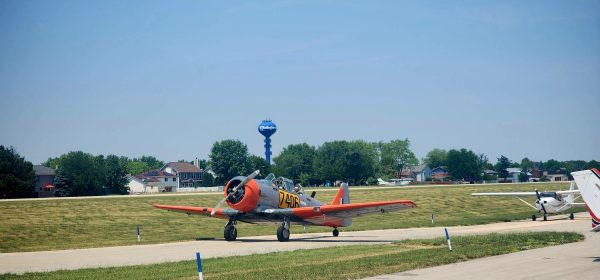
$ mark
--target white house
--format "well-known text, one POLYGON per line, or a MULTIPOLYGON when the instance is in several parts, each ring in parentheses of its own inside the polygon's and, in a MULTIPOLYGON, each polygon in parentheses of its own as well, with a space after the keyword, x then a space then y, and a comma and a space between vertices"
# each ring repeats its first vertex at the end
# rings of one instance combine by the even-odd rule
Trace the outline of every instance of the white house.
POLYGON ((141 176, 142 175, 134 176, 128 175, 128 181, 129 179, 128 185, 131 194, 153 193, 157 193, 163 191, 163 188, 161 182, 155 178, 151 177, 141 176))
POLYGON ((199 167, 198 161, 196 160, 194 165, 186 162, 171 162, 164 165, 160 170, 160 171, 168 173, 175 177, 173 182, 176 182, 176 191, 188 191, 200 186, 202 178, 202 171, 199 167))

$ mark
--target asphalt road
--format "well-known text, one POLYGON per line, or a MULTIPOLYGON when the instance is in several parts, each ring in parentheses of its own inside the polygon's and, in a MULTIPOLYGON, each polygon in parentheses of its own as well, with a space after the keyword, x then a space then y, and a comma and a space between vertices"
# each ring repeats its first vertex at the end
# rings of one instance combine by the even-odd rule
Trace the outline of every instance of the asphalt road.
MULTIPOLYGON (((50 271, 62 269, 73 269, 99 267, 120 266, 169 262, 184 260, 193 260, 197 251, 202 253, 203 258, 256 254, 281 251, 361 244, 375 244, 386 243, 404 239, 442 237, 444 233, 443 228, 439 227, 429 228, 398 229, 352 232, 341 232, 339 237, 333 237, 328 233, 292 234, 290 241, 283 243, 277 241, 275 235, 238 238, 236 242, 227 242, 223 240, 210 240, 131 246, 126 246, 69 250, 14 253, 0 253, 0 274, 7 273, 18 273, 38 271, 50 271)), ((526 221, 462 227, 449 227, 450 235, 481 234, 496 232, 543 231, 553 230, 560 231, 573 231, 586 233, 590 230, 591 221, 587 213, 579 213, 574 221, 568 220, 555 220, 547 222, 538 221, 534 222, 526 221)), ((579 243, 574 256, 562 255, 567 258, 565 262, 552 268, 562 270, 572 266, 576 257, 587 258, 593 255, 582 249, 593 246, 581 245, 590 242, 598 242, 600 235, 592 235, 583 243, 579 243)), ((596 249, 596 258, 600 255, 600 249, 596 249)), ((592 243, 596 248, 600 248, 599 243, 592 243)), ((586 259, 592 262, 596 259, 586 259)), ((521 254, 528 255, 529 251, 521 254)), ((599 263, 594 262, 600 267, 599 263)))

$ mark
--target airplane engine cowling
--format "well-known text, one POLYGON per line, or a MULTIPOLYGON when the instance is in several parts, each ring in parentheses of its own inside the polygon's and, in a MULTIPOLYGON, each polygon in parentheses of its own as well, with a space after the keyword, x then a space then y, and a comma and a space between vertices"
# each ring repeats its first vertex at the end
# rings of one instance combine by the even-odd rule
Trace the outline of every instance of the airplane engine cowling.
MULTIPOLYGON (((256 180, 251 180, 243 186, 238 189, 237 193, 233 195, 227 199, 227 203, 230 207, 239 211, 245 212, 249 212, 257 206, 259 200, 260 192, 260 188, 256 180)), ((232 189, 240 183, 243 179, 234 178, 228 182, 225 188, 224 193, 225 196, 228 196, 232 189)))

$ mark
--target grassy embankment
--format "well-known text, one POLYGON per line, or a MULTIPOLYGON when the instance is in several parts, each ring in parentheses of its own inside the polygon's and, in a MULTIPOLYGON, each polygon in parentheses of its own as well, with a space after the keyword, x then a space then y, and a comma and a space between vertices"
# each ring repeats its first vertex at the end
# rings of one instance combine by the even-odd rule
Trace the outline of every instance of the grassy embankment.
MULTIPOLYGON (((411 240, 382 245, 363 245, 304 250, 256 255, 209 259, 203 261, 204 279, 239 279, 242 274, 244 279, 354 279, 415 269, 436 266, 490 256, 579 241, 583 239, 582 234, 562 232, 541 232, 535 233, 491 234, 487 235, 457 237, 453 238, 453 251, 449 253, 445 239, 411 240)), ((22 275, 0 275, 0 279, 197 279, 196 261, 182 261, 180 262, 148 265, 50 272, 46 273, 29 273, 22 275)))
MULTIPOLYGON (((139 196, 122 198, 60 199, 29 201, 0 201, 0 252, 32 251, 113 246, 138 244, 135 235, 136 224, 141 227, 142 244, 146 244, 201 239, 222 238, 224 221, 204 216, 192 216, 155 209, 151 205, 155 203, 177 205, 202 206, 214 206, 222 197, 222 193, 207 195, 187 195, 183 196, 165 195, 149 197, 139 196)), ((411 199, 419 206, 415 209, 381 215, 356 218, 350 228, 341 228, 342 233, 346 231, 419 227, 431 227, 431 212, 436 212, 436 226, 472 225, 529 218, 534 211, 514 198, 471 197, 471 192, 484 191, 531 191, 536 187, 541 190, 568 189, 568 184, 511 184, 476 186, 464 185, 424 188, 398 188, 351 190, 351 202, 362 202, 382 200, 411 199)), ((278 225, 252 225, 241 223, 238 227, 238 236, 274 235, 278 225)), ((316 198, 325 202, 330 202, 336 191, 330 188, 329 191, 318 190, 316 198)), ((320 227, 307 227, 306 232, 330 232, 330 228, 320 227)), ((294 226, 291 234, 305 232, 301 226, 294 226)))

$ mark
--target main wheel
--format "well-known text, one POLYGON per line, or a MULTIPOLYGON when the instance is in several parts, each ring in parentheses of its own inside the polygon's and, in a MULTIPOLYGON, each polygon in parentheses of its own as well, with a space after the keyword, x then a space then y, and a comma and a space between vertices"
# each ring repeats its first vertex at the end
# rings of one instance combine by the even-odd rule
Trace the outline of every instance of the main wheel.
POLYGON ((537 218, 536 215, 532 215, 531 219, 533 220, 531 221, 536 221, 537 218))
POLYGON ((339 230, 336 228, 334 228, 333 232, 332 232, 334 237, 340 236, 339 235, 339 230))
POLYGON ((237 237, 237 230, 235 226, 231 225, 227 226, 226 226, 224 230, 224 238, 228 241, 235 241, 237 237))
POLYGON ((547 216, 548 215, 544 214, 543 219, 545 221, 547 221, 547 216))
POLYGON ((569 216, 569 219, 573 220, 574 219, 574 215, 572 212, 569 216))
POLYGON ((284 229, 286 228, 282 226, 280 226, 277 231, 277 237, 278 241, 283 242, 285 242, 289 240, 290 233, 288 229, 284 229))

